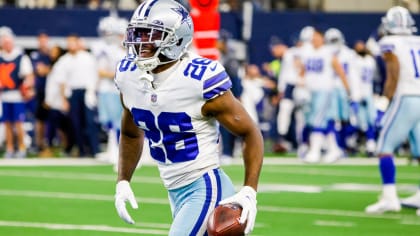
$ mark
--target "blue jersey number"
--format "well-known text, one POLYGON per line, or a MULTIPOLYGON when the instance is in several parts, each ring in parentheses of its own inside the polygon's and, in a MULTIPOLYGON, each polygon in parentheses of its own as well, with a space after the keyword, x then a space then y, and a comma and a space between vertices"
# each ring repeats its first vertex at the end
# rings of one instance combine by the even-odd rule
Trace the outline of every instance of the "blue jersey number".
POLYGON ((136 69, 136 64, 129 60, 125 59, 121 60, 118 70, 120 71, 118 72, 124 72, 128 70, 133 71, 136 69))
POLYGON ((306 70, 309 72, 321 73, 323 69, 324 63, 324 61, 322 59, 318 58, 312 58, 314 59, 309 59, 306 64, 306 70))
POLYGON ((132 112, 135 122, 141 126, 146 127, 145 132, 146 135, 149 140, 151 156, 158 161, 163 162, 167 159, 174 163, 193 160, 197 157, 199 152, 197 138, 192 125, 190 116, 183 112, 171 113, 173 112, 162 112, 156 118, 153 113, 147 110, 133 108, 132 112), (161 142, 164 148, 155 146, 152 144, 161 142))
POLYGON ((372 69, 371 68, 367 68, 366 67, 362 68, 362 81, 366 83, 372 83, 373 75, 374 77, 373 73, 374 73, 372 69))
POLYGON ((208 59, 204 58, 198 58, 194 59, 189 63, 184 71, 184 76, 189 76, 192 78, 197 80, 201 80, 209 64, 211 64, 212 61, 208 59))
POLYGON ((420 65, 420 60, 419 58, 420 54, 420 50, 412 49, 411 48, 410 53, 414 68, 414 75, 417 80, 420 76, 419 71, 420 65))

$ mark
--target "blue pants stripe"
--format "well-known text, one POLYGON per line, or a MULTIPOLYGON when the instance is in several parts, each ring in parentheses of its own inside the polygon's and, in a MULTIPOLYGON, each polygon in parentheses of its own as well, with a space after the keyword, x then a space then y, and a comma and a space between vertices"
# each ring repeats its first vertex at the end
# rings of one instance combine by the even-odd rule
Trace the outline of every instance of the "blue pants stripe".
POLYGON ((199 217, 190 235, 193 236, 197 235, 200 229, 203 224, 205 218, 208 212, 212 197, 212 185, 211 180, 208 174, 207 173, 203 176, 206 184, 206 200, 202 209, 199 217))
POLYGON ((222 189, 221 185, 221 181, 220 176, 218 170, 219 169, 214 169, 213 171, 215 175, 216 179, 217 189, 217 197, 216 206, 218 206, 220 201, 221 201, 221 189, 222 189))
POLYGON ((377 149, 378 150, 378 154, 381 154, 382 149, 383 151, 383 146, 386 140, 390 129, 388 128, 393 124, 400 109, 401 105, 401 98, 396 98, 398 99, 394 100, 394 104, 391 104, 391 106, 387 112, 389 112, 389 114, 386 114, 384 118, 385 118, 384 125, 382 128, 382 132, 384 132, 384 134, 379 137, 377 149))

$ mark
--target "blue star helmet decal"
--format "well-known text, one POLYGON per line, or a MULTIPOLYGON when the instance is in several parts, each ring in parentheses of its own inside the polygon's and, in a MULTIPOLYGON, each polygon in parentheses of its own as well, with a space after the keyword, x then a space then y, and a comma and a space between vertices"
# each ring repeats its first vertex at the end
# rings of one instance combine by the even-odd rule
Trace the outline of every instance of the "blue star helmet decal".
POLYGON ((184 22, 187 18, 189 14, 185 9, 186 8, 184 8, 180 6, 181 7, 175 8, 170 8, 182 16, 182 22, 184 22))

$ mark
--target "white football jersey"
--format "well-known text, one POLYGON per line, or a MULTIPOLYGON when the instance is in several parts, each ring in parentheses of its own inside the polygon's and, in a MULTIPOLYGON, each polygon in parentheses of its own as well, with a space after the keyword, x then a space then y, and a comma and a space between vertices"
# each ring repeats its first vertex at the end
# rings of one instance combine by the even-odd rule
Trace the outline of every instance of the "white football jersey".
POLYGON ((279 85, 279 91, 283 91, 285 87, 286 84, 291 84, 293 85, 297 83, 299 76, 299 68, 297 64, 297 60, 300 60, 300 48, 296 47, 292 47, 288 49, 287 50, 283 56, 280 74, 279 75, 279 82, 278 87, 279 85))
POLYGON ((360 90, 361 98, 371 98, 373 95, 373 83, 377 68, 376 67, 376 62, 374 58, 370 55, 366 55, 363 57, 358 55, 356 58, 356 66, 357 72, 356 72, 358 80, 360 81, 359 85, 357 89, 360 90))
POLYGON ((313 48, 306 48, 302 53, 302 60, 304 64, 305 68, 305 81, 308 88, 313 91, 329 91, 333 89, 334 83, 333 70, 332 66, 333 54, 331 50, 326 46, 323 46, 317 49, 313 48))
POLYGON ((223 66, 218 62, 207 59, 194 54, 187 54, 175 65, 163 72, 153 76, 155 81, 151 83, 147 80, 140 80, 142 73, 131 60, 122 59, 117 68, 115 82, 121 93, 125 107, 130 110, 138 127, 144 130, 149 142, 150 154, 157 162, 165 187, 169 189, 175 189, 186 185, 194 181, 210 170, 219 166, 218 142, 219 130, 218 122, 213 118, 203 116, 201 110, 205 102, 218 96, 231 88, 232 83, 223 66))
POLYGON ((407 95, 420 95, 420 36, 408 35, 402 36, 396 35, 392 35, 383 37, 380 41, 380 47, 382 53, 391 52, 396 55, 399 61, 400 70, 397 88, 394 96, 407 95))
MULTIPOLYGON (((355 63, 357 54, 353 50, 349 48, 345 45, 341 45, 337 50, 333 49, 333 52, 342 66, 344 70, 346 77, 350 84, 352 80, 355 80, 356 72, 355 63)), ((334 73, 335 79, 335 87, 341 88, 345 88, 342 82, 336 73, 334 73)))
MULTIPOLYGON (((102 41, 100 41, 92 45, 91 50, 95 57, 97 61, 99 71, 100 70, 115 71, 118 63, 119 63, 120 59, 124 57, 126 53, 125 49, 120 46, 122 45, 116 44, 108 44, 102 41)), ((108 78, 100 78, 97 88, 99 92, 113 92, 118 93, 113 80, 108 78)))

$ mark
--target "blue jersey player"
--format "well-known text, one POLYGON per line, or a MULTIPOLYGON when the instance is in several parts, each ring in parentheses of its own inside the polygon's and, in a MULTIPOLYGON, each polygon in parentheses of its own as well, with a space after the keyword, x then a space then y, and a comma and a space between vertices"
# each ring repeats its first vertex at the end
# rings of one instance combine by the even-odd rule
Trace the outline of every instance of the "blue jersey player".
POLYGON ((122 117, 118 171, 118 180, 116 188, 115 206, 120 217, 128 223, 135 223, 127 211, 125 204, 129 202, 133 208, 138 208, 130 182, 141 155, 144 137, 147 137, 151 155, 157 163, 161 177, 168 193, 173 219, 169 235, 206 235, 206 221, 211 211, 219 204, 235 202, 243 206, 240 222, 246 224, 245 233, 252 231, 256 215, 256 193, 263 155, 263 143, 261 133, 239 102, 235 99, 230 90, 232 84, 221 63, 197 56, 186 49, 192 44, 193 28, 191 17, 184 7, 172 0, 146 0, 136 9, 127 28, 126 38, 124 43, 127 49, 127 55, 117 66, 115 81, 120 93, 124 109, 122 117), (230 178, 220 169, 219 156, 219 123, 243 139, 243 155, 245 166, 244 186, 236 194, 230 178))

